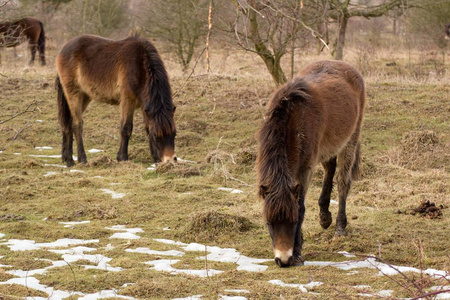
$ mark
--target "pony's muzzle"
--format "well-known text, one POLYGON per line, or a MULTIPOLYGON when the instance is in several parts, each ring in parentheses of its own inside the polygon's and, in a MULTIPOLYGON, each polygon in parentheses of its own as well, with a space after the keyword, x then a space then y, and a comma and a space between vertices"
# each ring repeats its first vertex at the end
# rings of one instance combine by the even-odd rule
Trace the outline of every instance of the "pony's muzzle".
POLYGON ((167 155, 169 156, 164 155, 162 159, 162 163, 170 162, 175 163, 177 162, 177 158, 175 154, 171 155, 167 155))
POLYGON ((294 265, 294 258, 295 257, 291 256, 286 263, 281 260, 281 259, 277 257, 275 258, 275 262, 278 266, 283 268, 285 267, 289 267, 294 265))
POLYGON ((275 263, 280 267, 286 267, 293 266, 294 264, 294 258, 292 249, 291 249, 287 251, 283 251, 275 250, 275 263))

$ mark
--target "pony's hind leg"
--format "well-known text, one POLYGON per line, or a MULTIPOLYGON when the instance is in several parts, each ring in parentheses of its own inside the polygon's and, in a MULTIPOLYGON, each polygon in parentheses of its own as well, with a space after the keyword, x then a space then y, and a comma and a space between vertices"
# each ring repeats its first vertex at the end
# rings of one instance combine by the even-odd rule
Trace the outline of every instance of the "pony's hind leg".
POLYGON ((320 211, 319 215, 320 219, 320 225, 325 229, 329 227, 332 222, 332 216, 329 210, 330 198, 333 186, 333 179, 336 169, 336 157, 332 157, 329 161, 323 163, 324 171, 325 172, 323 181, 322 190, 319 200, 320 211))
POLYGON ((31 56, 29 64, 31 67, 34 63, 35 57, 37 49, 37 44, 33 43, 30 43, 29 48, 30 46, 31 56))
POLYGON ((336 236, 342 236, 347 234, 345 229, 347 225, 346 208, 346 200, 351 186, 352 176, 352 169, 354 164, 355 158, 355 154, 357 145, 357 141, 353 142, 351 141, 338 156, 339 169, 338 172, 338 183, 339 205, 338 213, 336 221, 336 236))

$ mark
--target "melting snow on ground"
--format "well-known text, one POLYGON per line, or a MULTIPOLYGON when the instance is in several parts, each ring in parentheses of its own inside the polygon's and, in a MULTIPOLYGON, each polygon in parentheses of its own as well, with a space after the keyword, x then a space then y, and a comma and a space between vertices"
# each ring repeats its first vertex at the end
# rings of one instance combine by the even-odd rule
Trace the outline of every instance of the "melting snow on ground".
POLYGON ((97 153, 105 151, 103 150, 97 149, 93 148, 93 149, 88 150, 88 153, 97 153))
MULTIPOLYGON (((127 296, 118 295, 118 290, 103 290, 88 295, 81 292, 58 290, 42 284, 33 276, 46 273, 49 269, 67 266, 77 261, 87 261, 91 264, 81 266, 87 269, 93 269, 114 272, 124 271, 121 267, 114 267, 109 264, 113 259, 100 254, 96 254, 97 248, 82 246, 88 244, 99 243, 98 239, 87 240, 73 239, 60 239, 53 242, 37 243, 32 240, 4 239, 5 234, 0 233, 0 245, 6 245, 12 251, 22 251, 43 249, 61 255, 61 259, 55 261, 47 259, 35 259, 48 262, 49 266, 43 268, 25 271, 21 270, 8 270, 4 272, 17 277, 0 283, 2 285, 18 284, 47 293, 48 297, 34 297, 34 299, 62 299, 76 294, 81 299, 96 299, 112 297, 127 299, 135 299, 127 296)), ((169 259, 152 260, 145 262, 153 270, 177 274, 183 274, 201 277, 212 276, 225 272, 221 270, 210 269, 206 270, 178 269, 174 265, 178 263, 187 251, 201 253, 196 259, 230 263, 237 265, 236 269, 243 271, 262 272, 268 268, 264 263, 272 260, 247 257, 240 254, 236 249, 202 245, 197 243, 188 244, 183 242, 165 239, 154 239, 154 241, 179 248, 165 251, 154 250, 143 247, 124 250, 127 252, 169 257, 169 259), (170 259, 170 257, 177 257, 177 259, 170 259)), ((345 270, 351 270, 359 268, 371 268, 380 270, 379 275, 394 275, 400 272, 420 272, 419 269, 407 267, 395 266, 379 262, 372 256, 368 256, 364 260, 346 261, 342 262, 310 261, 305 262, 306 266, 334 267, 345 270)), ((145 232, 139 228, 127 228, 123 224, 105 228, 116 232, 109 238, 124 238, 128 239, 139 238, 138 233, 145 232)), ((275 279, 268 282, 274 285, 298 289, 302 292, 308 292, 324 283, 318 282, 311 282, 306 284, 296 283, 286 283, 280 280, 275 279)), ((247 299, 242 294, 250 294, 248 290, 239 290, 227 289, 218 295, 218 299, 247 299)), ((433 277, 450 280, 448 272, 431 269, 421 271, 433 277)), ((359 296, 367 296, 392 297, 393 290, 384 290, 370 294, 360 293, 359 296)), ((89 221, 79 222, 59 222, 66 226, 74 226, 88 223, 89 221)), ((436 299, 450 299, 450 293, 443 293, 436 296, 436 299)), ((440 291, 448 289, 449 287, 435 286, 430 291, 440 291)), ((372 289, 368 284, 353 287, 359 289, 372 289)), ((342 250, 340 254, 346 257, 356 257, 342 250)), ((201 295, 189 296, 191 297, 176 299, 200 299, 201 295)), ((104 249, 108 250, 115 249, 109 243, 104 249)), ((0 265, 0 267, 13 268, 10 266, 0 265)))
POLYGON ((72 228, 76 225, 85 224, 87 224, 91 222, 88 220, 86 221, 82 221, 66 222, 60 222, 58 223, 63 224, 65 228, 72 228))
POLYGON ((219 187, 218 189, 217 187, 217 190, 230 192, 232 194, 243 193, 243 191, 236 189, 223 187, 219 187))
POLYGON ((111 227, 107 227, 105 228, 111 230, 116 231, 120 231, 115 233, 110 237, 108 238, 112 239, 140 239, 140 236, 136 235, 136 233, 140 233, 144 232, 142 229, 138 228, 128 228, 127 229, 125 225, 116 225, 111 227))
POLYGON ((40 147, 35 147, 35 149, 40 151, 45 150, 52 150, 53 148, 54 147, 46 146, 42 146, 40 147))
POLYGON ((323 284, 322 282, 311 282, 307 284, 292 284, 284 283, 283 281, 279 280, 269 280, 269 283, 280 286, 285 287, 297 288, 301 291, 305 293, 309 292, 308 291, 308 289, 312 289, 323 284))
POLYGON ((108 189, 99 189, 105 193, 110 194, 111 194, 112 198, 115 199, 123 198, 125 195, 125 193, 118 193, 108 189))

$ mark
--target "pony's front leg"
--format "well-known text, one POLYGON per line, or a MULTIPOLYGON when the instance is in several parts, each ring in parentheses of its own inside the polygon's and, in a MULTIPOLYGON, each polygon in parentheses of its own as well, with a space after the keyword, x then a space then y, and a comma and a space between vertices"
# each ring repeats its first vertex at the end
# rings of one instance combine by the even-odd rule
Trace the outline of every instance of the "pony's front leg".
POLYGON ((74 122, 74 128, 73 128, 77 144, 77 151, 78 157, 77 159, 78 163, 86 164, 87 162, 87 158, 85 152, 82 134, 83 134, 83 123, 84 122, 80 121, 77 123, 74 122))
MULTIPOLYGON (((133 126, 133 115, 134 111, 124 109, 126 105, 127 104, 123 104, 122 109, 121 133, 120 146, 119 150, 117 154, 117 160, 119 161, 123 161, 128 160, 128 146, 130 138, 132 134, 133 126)), ((126 102, 126 99, 125 101, 122 102, 126 102)))
POLYGON ((312 173, 312 168, 305 168, 304 170, 300 170, 300 174, 298 174, 297 179, 298 184, 295 188, 294 192, 298 200, 299 208, 298 215, 298 219, 295 238, 294 245, 294 265, 300 266, 304 264, 304 259, 301 254, 302 246, 304 241, 301 227, 304 219, 305 211, 305 199, 312 173))
POLYGON ((332 216, 329 210, 330 200, 332 190, 333 186, 333 179, 336 169, 336 157, 334 157, 323 164, 324 170, 325 172, 323 181, 322 190, 319 200, 320 214, 319 212, 320 221, 320 225, 325 229, 329 227, 332 222, 332 216))
POLYGON ((303 265, 305 260, 304 259, 301 254, 302 247, 304 239, 303 238, 302 230, 301 229, 304 218, 305 213, 304 196, 301 196, 301 199, 299 199, 299 219, 297 223, 295 239, 294 244, 294 250, 293 254, 294 258, 294 265, 297 266, 301 266, 303 265))

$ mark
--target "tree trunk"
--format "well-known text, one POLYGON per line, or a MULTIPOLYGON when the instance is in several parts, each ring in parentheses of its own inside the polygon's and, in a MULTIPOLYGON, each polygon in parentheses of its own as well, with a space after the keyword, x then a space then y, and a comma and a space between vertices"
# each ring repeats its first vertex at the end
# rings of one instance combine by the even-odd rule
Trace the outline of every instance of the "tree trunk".
POLYGON ((339 26, 338 37, 336 46, 336 50, 334 54, 334 58, 337 60, 342 60, 343 58, 344 51, 345 41, 346 30, 349 18, 349 16, 345 10, 339 17, 339 26))
POLYGON ((259 32, 257 17, 256 12, 253 8, 248 11, 250 31, 249 29, 250 36, 255 48, 256 53, 262 58, 276 85, 281 85, 287 81, 286 77, 280 65, 281 55, 272 54, 272 53, 267 47, 261 39, 259 32))

